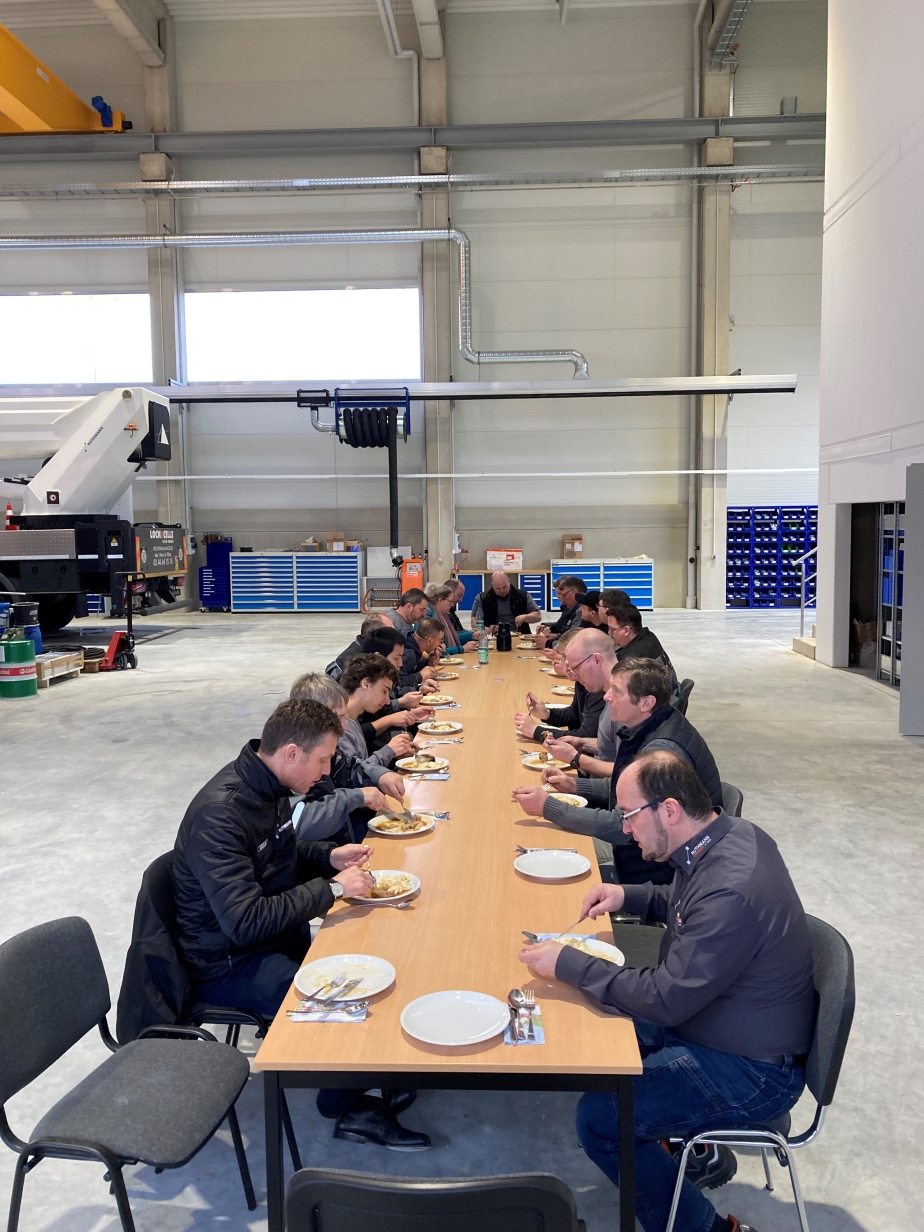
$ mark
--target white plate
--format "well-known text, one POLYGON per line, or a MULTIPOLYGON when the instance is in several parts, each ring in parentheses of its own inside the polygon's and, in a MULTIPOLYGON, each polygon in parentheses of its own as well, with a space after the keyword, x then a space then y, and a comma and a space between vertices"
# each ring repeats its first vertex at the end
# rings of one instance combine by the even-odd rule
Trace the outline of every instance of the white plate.
POLYGON ((398 759, 395 764, 398 769, 407 770, 413 773, 440 772, 448 768, 449 764, 447 759, 440 757, 434 757, 434 760, 423 763, 418 762, 416 756, 398 759))
POLYGON ((543 673, 556 675, 554 668, 550 667, 542 667, 538 670, 543 673))
POLYGON ((615 945, 601 941, 594 937, 580 934, 566 934, 562 941, 568 938, 578 939, 584 942, 594 955, 611 961, 616 965, 621 966, 625 965, 625 956, 615 945))
POLYGON ((441 670, 431 678, 438 682, 459 679, 459 673, 455 671, 441 670))
POLYGON ((352 1001, 365 999, 388 989, 396 979, 396 971, 392 964, 383 959, 374 956, 354 953, 331 956, 307 964, 298 971, 294 980, 296 989, 305 997, 310 997, 319 993, 328 981, 342 974, 346 977, 346 981, 362 976, 362 982, 340 1000, 352 1001))
POLYGON ((409 1003, 401 1013, 400 1024, 408 1034, 423 1043, 447 1046, 466 1046, 486 1040, 502 1033, 509 1020, 509 1010, 506 1004, 484 993, 461 990, 454 990, 428 994, 409 1003))
POLYGON ((389 819, 381 815, 374 817, 368 824, 368 828, 383 837, 405 839, 428 833, 435 828, 435 818, 430 814, 420 812, 419 816, 428 820, 428 824, 418 829, 407 831, 393 831, 380 829, 376 823, 389 819))
POLYGON ((567 769, 569 764, 556 760, 552 762, 542 760, 538 760, 540 755, 535 753, 531 753, 524 756, 522 763, 525 767, 535 770, 550 769, 567 769))
POLYGON ((439 720, 432 720, 420 724, 418 728, 419 732, 427 733, 437 735, 449 735, 463 730, 463 724, 459 722, 455 722, 439 720), (437 724, 440 726, 433 726, 437 724))
POLYGON ((442 706, 454 706, 456 703, 455 698, 449 695, 436 692, 423 695, 421 705, 425 707, 429 707, 438 708, 442 706))
POLYGON ((580 854, 561 850, 550 849, 545 851, 533 851, 517 857, 514 862, 514 867, 523 874, 543 881, 557 881, 582 875, 590 869, 590 861, 580 854))
POLYGON ((551 687, 551 692, 556 695, 563 696, 574 696, 574 690, 573 686, 566 686, 560 685, 551 687))
POLYGON ((401 876, 407 878, 410 883, 410 888, 402 893, 390 897, 374 898, 366 896, 351 896, 351 901, 358 903, 364 903, 372 906, 389 905, 406 900, 415 894, 420 890, 420 881, 418 877, 402 870, 375 869, 371 870, 376 877, 389 876, 401 876))
POLYGON ((549 792, 550 797, 554 798, 575 807, 585 807, 587 804, 587 799, 582 796, 570 793, 558 792, 549 792))

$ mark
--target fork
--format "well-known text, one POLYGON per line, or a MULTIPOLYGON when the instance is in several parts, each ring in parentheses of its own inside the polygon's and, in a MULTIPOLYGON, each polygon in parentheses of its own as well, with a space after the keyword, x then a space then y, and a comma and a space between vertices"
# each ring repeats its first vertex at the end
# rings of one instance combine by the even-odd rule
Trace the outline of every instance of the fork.
POLYGON ((531 989, 524 989, 525 1005, 528 1012, 528 1040, 535 1040, 535 1031, 534 1026, 533 1011, 535 1007, 535 992, 531 989))
POLYGON ((545 848, 528 848, 518 845, 514 849, 521 855, 536 852, 541 852, 549 850, 565 851, 571 853, 576 853, 578 849, 560 848, 549 849, 545 848))
POLYGON ((346 973, 341 970, 333 979, 329 980, 318 989, 309 999, 314 1000, 323 995, 327 995, 331 990, 338 989, 346 982, 346 973))

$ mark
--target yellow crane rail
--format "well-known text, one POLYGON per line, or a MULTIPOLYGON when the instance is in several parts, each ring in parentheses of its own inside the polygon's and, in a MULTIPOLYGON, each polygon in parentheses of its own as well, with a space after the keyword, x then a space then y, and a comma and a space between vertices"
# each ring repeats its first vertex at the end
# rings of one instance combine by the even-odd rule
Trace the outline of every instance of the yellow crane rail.
POLYGON ((0 133, 79 132, 120 132, 131 127, 121 112, 112 110, 99 95, 94 97, 92 107, 85 103, 4 26, 0 25, 0 133))

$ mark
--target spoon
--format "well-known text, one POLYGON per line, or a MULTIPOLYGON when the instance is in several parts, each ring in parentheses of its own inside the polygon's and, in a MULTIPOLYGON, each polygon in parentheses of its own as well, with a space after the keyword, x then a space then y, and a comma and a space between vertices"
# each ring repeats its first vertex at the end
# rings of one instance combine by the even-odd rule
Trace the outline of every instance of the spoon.
POLYGON ((519 1009, 525 1007, 526 999, 522 990, 518 988, 513 988, 508 994, 508 1005, 510 1009, 510 1034, 511 1042, 515 1044, 519 1044, 519 1037, 517 1028, 518 1022, 519 1009))

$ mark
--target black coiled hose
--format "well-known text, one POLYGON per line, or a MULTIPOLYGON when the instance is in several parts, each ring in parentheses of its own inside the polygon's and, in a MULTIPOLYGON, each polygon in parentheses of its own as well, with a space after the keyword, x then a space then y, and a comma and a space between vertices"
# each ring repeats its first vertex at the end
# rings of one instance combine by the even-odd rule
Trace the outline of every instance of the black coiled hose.
POLYGON ((387 447, 388 452, 390 537, 390 545, 393 555, 397 550, 399 540, 398 507, 397 434, 398 408, 393 407, 346 407, 341 409, 343 429, 347 444, 355 448, 387 447))

